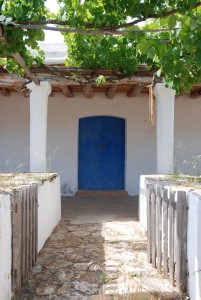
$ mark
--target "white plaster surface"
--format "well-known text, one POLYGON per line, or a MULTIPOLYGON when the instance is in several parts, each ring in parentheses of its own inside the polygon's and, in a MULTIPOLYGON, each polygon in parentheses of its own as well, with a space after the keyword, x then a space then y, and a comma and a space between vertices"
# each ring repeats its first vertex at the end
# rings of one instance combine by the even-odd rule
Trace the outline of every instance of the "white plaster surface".
POLYGON ((3 300, 10 300, 12 295, 11 292, 11 211, 10 206, 11 204, 9 195, 6 195, 0 194, 0 299, 3 300))
POLYGON ((190 299, 197 300, 201 300, 201 229, 201 191, 196 191, 198 192, 193 191, 188 193, 189 208, 188 215, 188 229, 187 236, 188 244, 187 242, 188 264, 188 270, 189 274, 188 281, 188 290, 190 299))
MULTIPOLYGON (((118 116, 126 119, 126 144, 125 187, 131 195, 139 194, 139 178, 140 174, 152 174, 156 173, 156 129, 149 133, 148 112, 148 95, 142 95, 132 99, 128 98, 123 94, 119 94, 112 100, 107 99, 103 93, 99 93, 92 99, 86 99, 82 93, 75 93, 74 98, 67 98, 61 93, 55 93, 54 97, 49 98, 48 111, 47 134, 47 153, 48 163, 47 167, 48 171, 59 172, 61 176, 61 183, 62 187, 66 183, 69 190, 74 191, 77 187, 78 171, 78 119, 86 116, 105 115, 118 116)), ((29 142, 30 138, 29 129, 29 100, 25 98, 19 93, 12 93, 10 98, 0 95, 0 171, 29 171, 29 142)), ((190 99, 187 94, 175 100, 175 145, 176 143, 175 155, 176 165, 182 170, 189 170, 193 166, 184 164, 184 160, 192 161, 192 156, 198 156, 201 152, 201 141, 200 137, 201 127, 201 99, 190 99)))
POLYGON ((74 98, 65 98, 60 94, 55 98, 49 98, 48 140, 48 144, 51 154, 57 149, 56 153, 52 160, 52 164, 51 169, 61 173, 61 179, 62 185, 67 184, 73 192, 78 186, 78 124, 80 118, 91 116, 114 116, 126 119, 126 141, 125 174, 125 189, 132 195, 138 194, 138 184, 140 174, 147 174, 155 172, 155 132, 149 132, 148 115, 148 96, 145 95, 131 99, 119 93, 113 100, 108 100, 104 94, 99 93, 92 99, 86 99, 82 93, 77 93, 74 98))
POLYGON ((31 90, 30 97, 30 172, 46 172, 46 154, 47 132, 47 117, 48 101, 48 97, 51 92, 51 85, 47 82, 40 82, 39 86, 32 82, 33 83, 28 84, 28 88, 31 90))
POLYGON ((60 184, 60 180, 59 176, 49 182, 48 180, 43 183, 43 184, 39 186, 38 191, 38 252, 41 250, 48 237, 50 236, 53 230, 61 219, 61 207, 60 184))
POLYGON ((157 173, 162 174, 172 174, 173 172, 174 160, 173 156, 174 150, 174 110, 175 94, 172 89, 165 87, 163 83, 157 83, 154 88, 154 94, 156 98, 156 133, 157 141, 156 139, 157 145, 157 173))
POLYGON ((200 139, 201 131, 201 96, 196 99, 192 99, 187 96, 189 95, 184 95, 175 100, 175 158, 174 165, 178 168, 177 172, 183 172, 187 174, 194 174, 201 173, 201 137, 200 139))
POLYGON ((147 228, 147 200, 146 183, 146 178, 149 176, 145 175, 141 175, 140 177, 139 190, 139 211, 138 215, 140 223, 142 224, 146 232, 147 228))

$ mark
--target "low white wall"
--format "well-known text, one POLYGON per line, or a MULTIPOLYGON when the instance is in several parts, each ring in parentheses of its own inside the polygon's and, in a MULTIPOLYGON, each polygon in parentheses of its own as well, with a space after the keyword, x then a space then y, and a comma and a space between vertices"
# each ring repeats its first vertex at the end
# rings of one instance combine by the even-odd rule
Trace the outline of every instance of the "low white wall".
MULTIPOLYGON (((58 176, 51 181, 45 180, 38 188, 38 252, 39 252, 48 238, 51 234, 53 230, 61 219, 61 207, 60 184, 60 177, 58 176)), ((12 296, 11 285, 11 274, 12 254, 12 250, 11 246, 12 242, 12 236, 11 213, 11 201, 10 194, 0 194, 0 300, 10 300, 12 296)))
POLYGON ((38 191, 38 252, 41 250, 47 239, 51 234, 53 230, 61 219, 61 207, 60 184, 60 180, 59 176, 50 181, 46 180, 43 184, 39 186, 38 191))
POLYGON ((188 290, 190 299, 195 300, 201 300, 201 191, 199 190, 197 191, 193 191, 188 193, 189 206, 188 217, 187 249, 188 259, 188 270, 189 274, 188 281, 188 290))
POLYGON ((11 298, 11 260, 12 256, 11 251, 11 204, 10 195, 6 195, 0 194, 0 299, 3 300, 10 300, 11 298))
POLYGON ((146 232, 147 228, 147 199, 146 184, 146 180, 147 176, 146 175, 142 175, 140 176, 139 189, 139 208, 138 215, 140 223, 142 224, 146 232))

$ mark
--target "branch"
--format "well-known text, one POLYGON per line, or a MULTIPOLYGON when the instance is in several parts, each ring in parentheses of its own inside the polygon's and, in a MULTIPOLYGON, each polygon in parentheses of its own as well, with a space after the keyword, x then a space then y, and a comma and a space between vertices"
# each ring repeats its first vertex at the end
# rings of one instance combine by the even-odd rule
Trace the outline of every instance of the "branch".
POLYGON ((66 28, 62 28, 46 26, 36 25, 27 25, 21 24, 19 25, 15 24, 13 25, 18 26, 24 29, 44 30, 54 31, 63 32, 73 33, 84 34, 95 34, 114 35, 123 35, 127 34, 132 33, 159 32, 175 31, 176 30, 180 28, 169 29, 171 28, 167 28, 149 29, 142 29, 130 30, 126 30, 116 31, 116 29, 111 28, 110 30, 98 29, 84 29, 66 28))
MULTIPOLYGON (((177 9, 172 9, 172 10, 165 12, 164 12, 161 14, 152 14, 148 16, 135 20, 131 22, 118 25, 110 26, 112 25, 97 27, 92 24, 87 24, 86 23, 85 28, 95 28, 105 30, 114 29, 112 30, 117 30, 117 29, 130 27, 139 23, 147 20, 152 18, 156 19, 157 18, 165 18, 169 16, 178 12, 180 11, 177 9)), ((15 24, 20 25, 28 25, 47 24, 60 25, 62 26, 69 25, 69 21, 51 20, 41 20, 35 21, 29 20, 31 21, 21 22, 15 22, 15 24)), ((200 6, 201 6, 201 2, 199 2, 192 6, 191 10, 195 9, 200 6)))
MULTIPOLYGON (((152 14, 146 17, 141 18, 136 20, 129 23, 119 25, 115 26, 104 26, 104 29, 108 29, 113 28, 118 29, 123 28, 130 27, 139 23, 147 20, 150 19, 155 18, 153 19, 161 18, 165 18, 178 12, 178 9, 174 9, 167 12, 165 12, 161 14, 152 14)), ((200 6, 201 6, 201 2, 199 2, 195 4, 191 9, 192 10, 200 6)))
MULTIPOLYGON (((30 70, 26 65, 25 61, 24 60, 20 54, 18 53, 11 53, 12 56, 17 62, 24 70, 27 76, 28 77, 33 80, 33 81, 36 85, 40 85, 40 81, 38 79, 30 70)), ((4 36, 0 36, 0 42, 1 40, 4 44, 9 45, 9 44, 4 36)))

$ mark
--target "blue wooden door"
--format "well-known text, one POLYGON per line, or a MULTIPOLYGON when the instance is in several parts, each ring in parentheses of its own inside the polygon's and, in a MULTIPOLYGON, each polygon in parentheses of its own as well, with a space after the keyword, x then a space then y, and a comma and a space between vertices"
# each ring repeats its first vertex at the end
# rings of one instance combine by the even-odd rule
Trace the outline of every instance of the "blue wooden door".
POLYGON ((96 190, 120 190, 124 189, 124 171, 125 149, 125 122, 123 119, 114 117, 91 117, 80 119, 79 124, 79 158, 78 181, 79 189, 96 190))

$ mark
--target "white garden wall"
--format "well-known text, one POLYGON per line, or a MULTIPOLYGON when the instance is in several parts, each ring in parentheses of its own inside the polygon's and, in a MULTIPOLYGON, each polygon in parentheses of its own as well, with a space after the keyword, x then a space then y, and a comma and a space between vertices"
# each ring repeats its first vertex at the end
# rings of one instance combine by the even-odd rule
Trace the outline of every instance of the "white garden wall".
MULTIPOLYGON (((151 174, 156 172, 156 136, 155 129, 150 133, 148 118, 148 95, 142 94, 135 98, 128 98, 125 94, 121 93, 117 94, 114 99, 110 100, 102 93, 96 93, 93 99, 86 99, 82 93, 75 93, 74 98, 67 98, 61 93, 54 93, 54 97, 50 97, 48 106, 47 143, 48 170, 61 173, 61 179, 62 193, 76 191, 78 183, 78 124, 79 118, 90 116, 104 115, 121 117, 126 120, 126 150, 125 173, 125 187, 131 195, 138 194, 139 186, 139 178, 140 174, 151 174)), ((12 93, 10 98, 0 95, 0 139, 1 143, 0 154, 0 171, 20 171, 29 170, 29 99, 25 98, 20 93, 12 93)), ((190 160, 192 156, 201 153, 201 140, 199 137, 201 129, 201 101, 191 99, 187 96, 180 96, 175 102, 175 137, 176 145, 182 145, 182 149, 185 148, 185 156, 190 160)), ((176 161, 180 168, 184 167, 184 156, 180 155, 182 150, 177 148, 175 152, 176 156, 176 161)))
POLYGON ((11 260, 12 256, 11 251, 11 204, 10 195, 8 195, 0 194, 0 299, 5 300, 10 300, 11 298, 11 260))
POLYGON ((198 171, 195 167, 199 166, 199 173, 201 173, 201 156, 200 158, 197 156, 201 155, 201 141, 200 137, 201 127, 201 117, 200 119, 201 111, 201 96, 196 99, 192 99, 187 95, 181 96, 175 100, 175 166, 177 166, 179 170, 174 170, 188 173, 197 173, 198 171))
POLYGON ((188 270, 189 274, 188 281, 188 290, 190 299, 197 300, 201 300, 201 190, 196 190, 188 193, 188 199, 189 203, 188 220, 187 247, 188 261, 188 270))
MULTIPOLYGON (((41 250, 47 239, 51 234, 53 230, 61 219, 61 207, 60 184, 60 177, 56 175, 50 182, 49 179, 51 176, 46 177, 48 178, 47 181, 44 177, 39 177, 45 179, 42 184, 39 182, 38 191, 38 252, 41 250)), ((12 295, 11 288, 11 275, 12 253, 11 242, 12 244, 12 235, 11 212, 11 197, 9 193, 4 194, 0 194, 0 300, 10 300, 12 295)), ((36 181, 37 174, 33 174, 33 181, 36 181)))
POLYGON ((59 176, 50 181, 46 181, 41 185, 38 188, 38 252, 41 250, 45 243, 47 239, 51 234, 53 230, 61 219, 61 207, 60 184, 60 180, 59 176))

